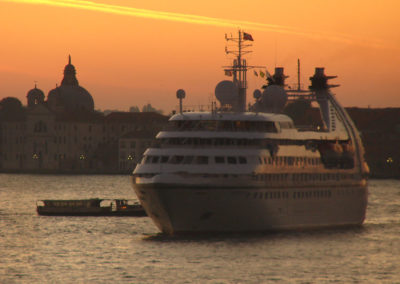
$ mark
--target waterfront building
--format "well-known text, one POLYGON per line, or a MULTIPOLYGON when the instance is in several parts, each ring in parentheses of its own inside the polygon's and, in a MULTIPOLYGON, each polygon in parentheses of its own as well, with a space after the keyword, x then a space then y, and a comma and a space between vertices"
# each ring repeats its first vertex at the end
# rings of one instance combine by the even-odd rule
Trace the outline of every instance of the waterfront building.
POLYGON ((135 167, 137 163, 139 163, 143 157, 143 154, 146 149, 152 145, 153 139, 157 133, 157 132, 150 130, 135 130, 128 133, 122 136, 119 140, 119 150, 118 159, 119 171, 122 172, 131 173, 135 167))
MULTIPOLYGON (((124 172, 128 165, 121 167, 120 138, 132 133, 126 136, 142 145, 142 139, 148 143, 153 138, 153 134, 161 129, 168 118, 158 113, 142 113, 116 112, 106 115, 94 110, 94 100, 90 93, 78 83, 75 67, 71 63, 71 56, 69 60, 64 70, 64 75, 60 85, 50 91, 46 99, 43 91, 35 87, 27 93, 27 105, 23 106, 19 99, 7 97, 0 101, 0 172, 52 172, 75 173, 113 173, 124 172), (135 137, 135 132, 140 135, 139 141, 135 137), (146 132, 149 136, 145 137, 146 132)), ((147 145, 135 148, 134 154, 136 158, 130 163, 138 161, 147 145)))

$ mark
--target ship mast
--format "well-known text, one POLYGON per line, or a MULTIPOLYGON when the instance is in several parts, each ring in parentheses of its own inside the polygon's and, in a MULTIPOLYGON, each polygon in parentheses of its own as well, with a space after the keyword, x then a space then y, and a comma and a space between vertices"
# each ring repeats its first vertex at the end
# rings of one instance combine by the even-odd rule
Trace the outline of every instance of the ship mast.
POLYGON ((236 59, 233 60, 233 66, 226 66, 225 72, 231 73, 233 77, 233 83, 237 86, 238 90, 238 97, 236 105, 232 106, 234 111, 242 112, 246 111, 246 100, 247 78, 247 70, 256 66, 248 66, 246 60, 241 58, 246 54, 253 52, 244 49, 253 46, 250 44, 245 44, 244 41, 253 41, 252 36, 240 30, 238 32, 238 37, 236 38, 232 36, 228 37, 226 34, 225 37, 226 41, 232 41, 237 43, 237 49, 228 50, 227 46, 225 50, 227 54, 232 54, 236 55, 236 59))

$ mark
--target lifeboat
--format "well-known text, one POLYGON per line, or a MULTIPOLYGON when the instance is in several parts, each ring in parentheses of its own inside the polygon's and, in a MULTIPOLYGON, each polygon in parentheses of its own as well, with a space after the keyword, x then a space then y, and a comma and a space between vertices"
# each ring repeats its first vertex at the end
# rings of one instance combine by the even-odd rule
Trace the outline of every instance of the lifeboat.
POLYGON ((344 168, 348 169, 354 167, 354 159, 355 151, 354 147, 351 142, 341 144, 342 148, 341 167, 344 168))
POLYGON ((343 149, 340 144, 336 141, 335 143, 331 142, 326 142, 319 145, 318 149, 321 155, 322 162, 324 163, 325 167, 330 168, 340 167, 340 164, 343 153, 343 149))

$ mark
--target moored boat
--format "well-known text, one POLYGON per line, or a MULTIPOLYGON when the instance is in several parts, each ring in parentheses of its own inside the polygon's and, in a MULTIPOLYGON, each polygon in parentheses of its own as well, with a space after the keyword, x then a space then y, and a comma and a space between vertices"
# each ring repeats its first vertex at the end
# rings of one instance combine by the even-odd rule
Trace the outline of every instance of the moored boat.
POLYGON ((137 202, 131 200, 121 199, 110 200, 106 199, 93 198, 91 199, 67 200, 41 200, 37 201, 37 212, 39 215, 54 216, 147 216, 142 206, 137 202))

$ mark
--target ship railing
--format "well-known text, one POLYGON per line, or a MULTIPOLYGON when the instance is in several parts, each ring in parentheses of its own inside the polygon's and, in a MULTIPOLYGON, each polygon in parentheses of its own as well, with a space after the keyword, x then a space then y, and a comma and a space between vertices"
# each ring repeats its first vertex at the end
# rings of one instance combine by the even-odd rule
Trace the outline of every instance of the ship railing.
POLYGON ((287 92, 288 100, 291 101, 295 100, 302 99, 310 101, 316 101, 316 95, 313 93, 308 92, 310 91, 294 91, 288 90, 287 92))
POLYGON ((162 131, 181 132, 220 132, 241 133, 250 133, 254 132, 263 133, 277 133, 279 132, 275 128, 271 127, 259 128, 245 128, 239 129, 231 128, 227 128, 195 127, 186 128, 184 127, 178 127, 170 125, 165 127, 164 127, 162 131))
POLYGON ((178 148, 203 149, 237 149, 241 147, 245 149, 253 149, 251 148, 258 149, 263 148, 268 149, 267 147, 263 147, 259 145, 239 145, 235 144, 231 145, 225 145, 205 144, 196 145, 194 144, 163 144, 158 147, 151 147, 154 148, 164 148, 162 149, 178 148))
MULTIPOLYGON (((189 112, 209 112, 213 111, 212 105, 210 104, 206 105, 184 105, 182 110, 184 113, 189 112)), ((175 113, 179 113, 180 109, 180 107, 179 105, 174 108, 175 113)))
POLYGON ((327 130, 320 126, 308 125, 296 125, 296 129, 301 132, 327 132, 327 130))
POLYGON ((199 131, 222 132, 259 132, 276 133, 278 132, 274 122, 270 121, 247 122, 245 121, 226 121, 208 120, 200 121, 189 120, 187 121, 174 121, 170 122, 164 129, 166 131, 190 131, 199 131))

